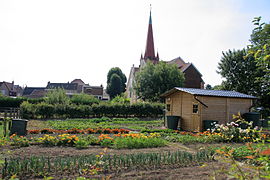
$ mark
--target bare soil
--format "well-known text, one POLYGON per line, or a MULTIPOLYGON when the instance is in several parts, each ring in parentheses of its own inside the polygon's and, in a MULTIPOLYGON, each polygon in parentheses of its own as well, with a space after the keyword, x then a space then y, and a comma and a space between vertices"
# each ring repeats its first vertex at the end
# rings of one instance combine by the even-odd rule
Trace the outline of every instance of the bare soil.
MULTIPOLYGON (((76 174, 70 174, 66 173, 60 174, 52 174, 48 175, 55 178, 53 179, 75 179, 80 176, 97 179, 106 179, 124 180, 128 179, 133 180, 148 180, 152 179, 163 180, 163 179, 170 180, 186 179, 197 180, 203 180, 210 179, 215 176, 215 178, 219 180, 226 179, 225 175, 221 174, 215 175, 218 170, 223 168, 226 164, 215 161, 211 162, 207 162, 204 166, 193 165, 185 167, 169 165, 164 166, 160 167, 149 167, 149 169, 135 168, 132 170, 123 170, 116 172, 112 172, 93 176, 76 174)), ((7 147, 3 147, 0 149, 0 153, 4 153, 7 156, 17 157, 42 156, 54 157, 65 156, 71 156, 93 154, 98 154, 105 149, 98 146, 92 146, 86 149, 77 149, 73 147, 46 147, 39 145, 33 145, 29 147, 16 148, 11 146, 7 147)), ((195 153, 199 147, 203 144, 197 146, 193 145, 186 146, 178 143, 172 143, 168 145, 169 146, 158 148, 132 149, 107 149, 107 154, 123 154, 140 153, 176 151, 180 150, 195 153)), ((35 177, 29 176, 22 179, 43 179, 43 177, 35 177)))
MULTIPOLYGON (((93 179, 133 180, 148 180, 152 179, 163 180, 163 179, 170 180, 203 180, 210 179, 214 177, 218 180, 228 179, 224 174, 216 174, 219 170, 229 165, 216 161, 208 162, 203 166, 192 165, 184 167, 171 165, 166 165, 159 167, 150 167, 147 169, 136 167, 132 170, 127 170, 123 169, 116 172, 106 172, 108 173, 93 176, 76 174, 71 174, 68 172, 47 175, 53 177, 55 179, 76 179, 76 177, 82 176, 93 179)), ((32 145, 29 147, 25 147, 17 148, 12 146, 0 147, 0 154, 4 155, 4 157, 18 157, 41 156, 49 157, 70 156, 93 154, 98 154, 104 150, 104 148, 97 146, 91 146, 86 149, 77 149, 73 147, 45 147, 41 145, 32 145)), ((208 145, 204 144, 195 144, 185 145, 178 143, 171 143, 165 147, 154 148, 136 149, 107 149, 106 154, 124 154, 139 153, 162 152, 184 151, 192 153, 196 153, 199 149, 206 148, 209 146, 222 146, 222 144, 212 144, 208 145)), ((28 121, 28 129, 36 129, 51 128, 46 126, 45 121, 28 121)), ((35 177, 31 176, 22 178, 26 180, 35 179, 45 179, 42 177, 35 177)), ((32 135, 37 137, 39 135, 32 135)))
MULTIPOLYGON (((105 149, 99 146, 90 146, 89 148, 85 149, 77 149, 73 147, 47 147, 40 145, 31 145, 33 146, 26 147, 22 147, 18 148, 11 146, 2 147, 0 150, 0 154, 2 152, 3 153, 9 151, 8 155, 6 156, 19 157, 40 156, 54 157, 59 156, 72 156, 81 155, 94 154, 98 154, 103 151, 105 149)), ((168 146, 156 148, 132 149, 112 149, 108 148, 106 152, 106 154, 126 154, 141 153, 162 152, 166 152, 170 151, 171 152, 180 150, 183 151, 192 152, 190 153, 195 153, 195 151, 183 145, 175 143, 172 143, 168 145, 168 146)))

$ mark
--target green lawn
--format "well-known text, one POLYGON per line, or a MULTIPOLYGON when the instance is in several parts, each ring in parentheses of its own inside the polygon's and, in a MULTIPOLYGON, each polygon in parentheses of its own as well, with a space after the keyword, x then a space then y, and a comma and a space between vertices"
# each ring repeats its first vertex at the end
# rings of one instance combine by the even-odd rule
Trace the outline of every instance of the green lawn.
POLYGON ((40 121, 32 120, 28 122, 28 130, 31 129, 37 129, 37 127, 56 129, 58 129, 62 130, 75 128, 79 129, 96 128, 126 128, 134 130, 140 130, 147 129, 160 128, 163 126, 163 122, 165 122, 161 119, 147 120, 141 120, 137 118, 112 118, 114 119, 106 118, 96 118, 92 119, 76 119, 60 120, 56 120, 40 121))

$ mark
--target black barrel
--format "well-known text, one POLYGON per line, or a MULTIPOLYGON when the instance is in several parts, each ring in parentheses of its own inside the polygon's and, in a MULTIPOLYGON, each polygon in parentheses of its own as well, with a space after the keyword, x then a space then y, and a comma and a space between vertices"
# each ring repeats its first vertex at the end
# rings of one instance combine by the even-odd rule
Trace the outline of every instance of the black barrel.
POLYGON ((180 118, 180 116, 167 116, 167 127, 170 129, 177 130, 178 125, 180 118))
POLYGON ((218 121, 214 120, 203 120, 203 131, 206 131, 215 127, 215 124, 218 124, 218 121))
POLYGON ((19 135, 20 136, 25 136, 27 133, 27 124, 28 120, 22 119, 13 119, 11 124, 10 135, 15 134, 19 135))
POLYGON ((268 119, 263 119, 261 122, 262 127, 268 128, 266 127, 268 127, 268 123, 270 120, 268 119))
POLYGON ((244 119, 249 122, 253 122, 253 127, 257 126, 261 126, 260 117, 260 113, 256 112, 249 112, 244 114, 243 115, 244 119))

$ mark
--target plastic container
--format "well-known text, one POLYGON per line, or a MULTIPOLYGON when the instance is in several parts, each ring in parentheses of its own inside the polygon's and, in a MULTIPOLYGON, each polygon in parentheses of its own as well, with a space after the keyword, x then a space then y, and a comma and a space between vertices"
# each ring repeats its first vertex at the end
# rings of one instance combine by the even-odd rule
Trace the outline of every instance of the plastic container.
POLYGON ((167 116, 167 127, 170 129, 177 130, 178 125, 180 118, 180 116, 167 116))
POLYGON ((260 117, 260 113, 256 112, 249 112, 244 114, 243 113, 243 117, 246 121, 251 122, 253 122, 252 126, 254 126, 252 127, 259 126, 260 128, 261 124, 260 117))
POLYGON ((20 136, 25 136, 27 133, 27 129, 26 131, 27 125, 28 120, 22 119, 13 119, 11 125, 10 131, 10 135, 15 134, 19 135, 20 136))

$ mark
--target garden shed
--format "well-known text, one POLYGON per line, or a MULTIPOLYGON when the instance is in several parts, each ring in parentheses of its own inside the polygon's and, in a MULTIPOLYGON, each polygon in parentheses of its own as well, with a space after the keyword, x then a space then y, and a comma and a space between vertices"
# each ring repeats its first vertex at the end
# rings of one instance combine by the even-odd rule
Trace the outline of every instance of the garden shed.
POLYGON ((166 116, 180 116, 180 125, 181 129, 188 131, 202 131, 203 124, 204 120, 211 120, 218 121, 219 124, 224 124, 232 120, 232 115, 240 112, 241 114, 249 112, 251 107, 252 107, 253 101, 256 97, 233 91, 213 90, 199 89, 187 88, 183 88, 175 87, 160 96, 165 98, 166 108, 166 116))

